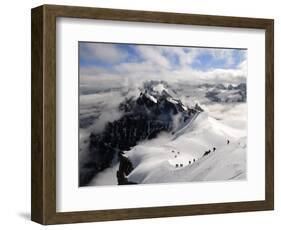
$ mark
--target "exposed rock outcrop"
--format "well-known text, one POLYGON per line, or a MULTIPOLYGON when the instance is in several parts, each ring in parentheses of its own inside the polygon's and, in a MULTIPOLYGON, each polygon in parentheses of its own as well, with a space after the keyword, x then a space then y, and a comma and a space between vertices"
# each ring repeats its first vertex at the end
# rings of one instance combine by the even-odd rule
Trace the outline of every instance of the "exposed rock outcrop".
POLYGON ((119 169, 116 174, 118 183, 118 185, 125 185, 132 184, 136 184, 136 183, 128 181, 127 177, 132 170, 133 170, 133 166, 129 159, 123 155, 123 152, 119 152, 119 169))

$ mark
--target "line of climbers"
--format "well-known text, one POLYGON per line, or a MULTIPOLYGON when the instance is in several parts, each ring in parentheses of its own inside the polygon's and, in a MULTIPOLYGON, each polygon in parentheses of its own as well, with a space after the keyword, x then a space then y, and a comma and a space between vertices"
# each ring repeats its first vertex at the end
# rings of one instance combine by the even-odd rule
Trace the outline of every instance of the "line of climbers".
MULTIPOLYGON (((209 155, 211 152, 210 148, 209 150, 204 153, 203 156, 203 157, 209 155)), ((217 151, 216 150, 216 147, 213 147, 213 152, 217 151)), ((228 146, 230 142, 227 138, 227 144, 228 146)))
MULTIPOLYGON (((204 152, 203 157, 209 155, 211 152, 210 148, 207 152, 206 150, 205 153, 204 152)), ((183 167, 183 164, 182 163, 178 164, 179 163, 175 164, 175 166, 176 168, 181 167, 183 167)), ((230 143, 230 142, 227 138, 227 145, 231 144, 230 143)), ((213 152, 217 151, 216 150, 216 147, 213 147, 213 152)), ((193 160, 193 164, 196 160, 197 159, 193 159, 193 160)), ((189 161, 189 165, 190 163, 191 165, 192 161, 189 161)), ((180 153, 181 152, 177 152, 178 156, 180 153)), ((177 158, 177 155, 173 156, 176 158, 177 158)), ((172 150, 173 153, 176 153, 174 152, 176 151, 172 150)))

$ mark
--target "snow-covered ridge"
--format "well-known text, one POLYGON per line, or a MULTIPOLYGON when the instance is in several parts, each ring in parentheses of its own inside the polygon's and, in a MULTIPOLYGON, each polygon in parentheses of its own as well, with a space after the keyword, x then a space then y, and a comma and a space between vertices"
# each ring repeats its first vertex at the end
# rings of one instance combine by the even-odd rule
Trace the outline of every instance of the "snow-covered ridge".
POLYGON ((127 176, 128 180, 138 183, 156 183, 179 182, 222 180, 241 179, 246 178, 246 137, 239 137, 246 134, 241 132, 238 129, 232 128, 222 124, 210 117, 205 113, 201 113, 195 121, 176 138, 173 138, 173 135, 164 135, 154 140, 141 143, 129 151, 124 152, 128 158, 132 163, 135 169, 127 176), (206 156, 203 154, 210 149, 210 153, 206 156), (227 145, 227 140, 231 141, 227 145))

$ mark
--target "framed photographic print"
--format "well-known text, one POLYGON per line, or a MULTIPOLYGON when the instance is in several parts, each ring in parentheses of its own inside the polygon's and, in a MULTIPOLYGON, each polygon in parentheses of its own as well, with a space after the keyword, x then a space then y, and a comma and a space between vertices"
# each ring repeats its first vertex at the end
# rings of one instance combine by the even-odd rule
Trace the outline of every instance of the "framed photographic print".
POLYGON ((274 210, 274 91, 274 22, 270 19, 264 19, 138 11, 51 5, 43 5, 32 10, 32 211, 31 219, 42 224, 53 224, 206 214, 267 210, 274 210))

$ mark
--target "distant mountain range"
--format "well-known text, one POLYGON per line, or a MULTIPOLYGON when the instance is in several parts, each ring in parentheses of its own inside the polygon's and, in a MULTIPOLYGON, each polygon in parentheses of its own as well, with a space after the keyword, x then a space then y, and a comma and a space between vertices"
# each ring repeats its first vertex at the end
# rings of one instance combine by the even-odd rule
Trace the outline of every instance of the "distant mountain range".
POLYGON ((215 85, 207 84, 200 85, 201 89, 202 87, 206 88, 206 92, 205 96, 210 100, 214 102, 246 102, 247 96, 247 94, 246 83, 239 83, 241 84, 235 86, 231 84, 227 86, 226 86, 222 84, 215 85))

